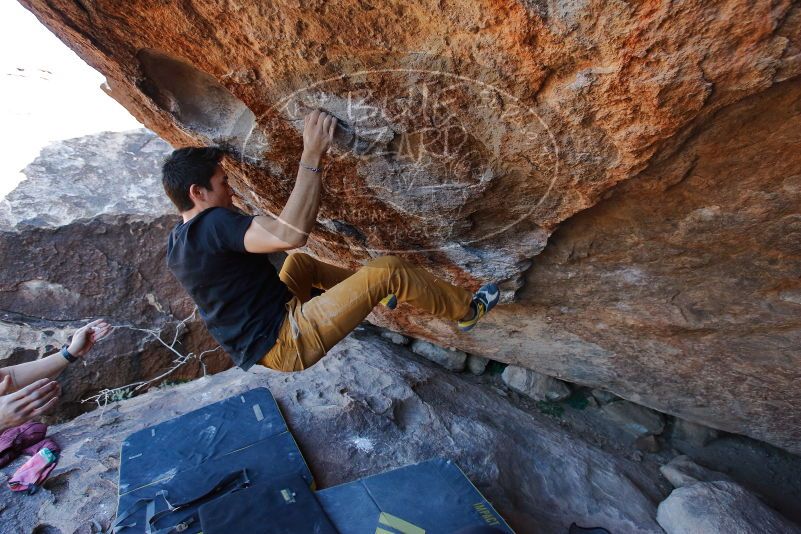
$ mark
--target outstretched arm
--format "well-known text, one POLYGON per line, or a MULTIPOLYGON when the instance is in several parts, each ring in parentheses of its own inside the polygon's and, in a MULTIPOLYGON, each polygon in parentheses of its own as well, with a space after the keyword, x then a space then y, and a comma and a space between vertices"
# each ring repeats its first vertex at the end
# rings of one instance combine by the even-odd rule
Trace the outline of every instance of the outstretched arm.
MULTIPOLYGON (((40 379, 46 379, 53 380, 60 375, 69 363, 59 352, 44 358, 0 369, 0 379, 10 378, 11 391, 16 391, 27 386, 40 379)), ((76 357, 84 357, 98 340, 106 336, 111 331, 111 326, 102 319, 98 319, 89 323, 76 331, 73 335, 72 341, 67 349, 70 354, 76 357)))
POLYGON ((280 215, 275 219, 263 216, 256 216, 244 236, 245 249, 249 252, 266 253, 296 248, 305 245, 308 236, 315 222, 320 203, 321 179, 319 174, 303 167, 319 167, 323 156, 332 141, 337 122, 336 118, 324 112, 316 110, 305 116, 304 133, 304 148, 295 185, 285 206, 280 215))
MULTIPOLYGON (((69 363, 59 352, 38 360, 0 369, 0 430, 23 423, 40 415, 48 410, 57 402, 61 389, 55 379, 69 363)), ((111 330, 111 326, 103 320, 96 320, 77 330, 68 349, 69 353, 76 357, 83 357, 98 340, 106 336, 111 330)))

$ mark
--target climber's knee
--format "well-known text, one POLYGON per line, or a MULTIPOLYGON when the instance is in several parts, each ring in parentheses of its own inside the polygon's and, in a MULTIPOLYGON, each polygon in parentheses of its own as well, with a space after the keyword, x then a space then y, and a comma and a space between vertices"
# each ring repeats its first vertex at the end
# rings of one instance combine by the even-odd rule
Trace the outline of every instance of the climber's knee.
MULTIPOLYGON (((370 273, 371 284, 379 288, 381 293, 388 293, 399 290, 401 266, 404 264, 404 260, 396 256, 383 256, 367 262, 364 268, 370 273)), ((383 298, 385 294, 380 295, 383 298)))

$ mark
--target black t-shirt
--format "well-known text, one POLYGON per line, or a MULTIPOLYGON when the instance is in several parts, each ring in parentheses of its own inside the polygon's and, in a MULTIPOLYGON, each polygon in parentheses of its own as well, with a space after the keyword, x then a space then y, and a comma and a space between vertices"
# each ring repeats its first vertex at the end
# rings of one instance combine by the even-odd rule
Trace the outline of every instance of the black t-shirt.
POLYGON ((196 303, 211 334, 228 353, 239 367, 246 370, 263 357, 274 344, 285 315, 285 304, 292 296, 287 287, 279 278, 267 255, 246 252, 244 245, 244 236, 253 218, 224 208, 209 208, 187 222, 178 224, 169 235, 167 249, 167 265, 196 303))

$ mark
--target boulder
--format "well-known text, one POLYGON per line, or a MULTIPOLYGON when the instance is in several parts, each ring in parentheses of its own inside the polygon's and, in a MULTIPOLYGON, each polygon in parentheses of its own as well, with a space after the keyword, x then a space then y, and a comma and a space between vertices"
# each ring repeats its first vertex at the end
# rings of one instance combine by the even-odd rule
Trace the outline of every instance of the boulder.
POLYGON ((460 372, 464 370, 467 358, 467 354, 457 350, 444 348, 422 340, 415 340, 411 343, 410 347, 413 352, 452 371, 460 372))
POLYGON ((681 455, 674 458, 669 462, 661 467, 660 470, 663 475, 675 488, 683 487, 698 482, 731 481, 733 480, 723 473, 702 467, 696 463, 689 457, 685 455, 681 455))
POLYGON ((570 396, 571 390, 567 384, 557 379, 517 366, 509 365, 504 370, 501 376, 504 383, 511 389, 521 394, 536 400, 547 401, 553 402, 563 400, 570 396))
POLYGON ((623 400, 619 400, 604 405, 601 409, 604 414, 628 433, 637 438, 644 436, 661 434, 665 427, 665 420, 663 415, 658 412, 631 402, 623 400))
POLYGON ((233 150, 225 165, 241 206, 258 213, 279 213, 294 182, 302 146, 302 114, 318 107, 334 113, 342 123, 326 165, 321 212, 307 247, 321 258, 352 268, 379 254, 395 253, 473 291, 489 280, 500 283, 504 302, 468 336, 448 323, 410 309, 401 314, 377 312, 371 320, 405 334, 608 390, 665 412, 730 432, 742 433, 801 454, 801 393, 794 370, 801 366, 801 261, 799 257, 801 186, 801 115, 793 112, 800 97, 801 6, 796 2, 688 1, 681 4, 511 1, 481 4, 465 0, 445 2, 316 2, 299 9, 297 2, 239 3, 21 0, 48 28, 107 78, 107 91, 144 124, 175 146, 220 144, 233 150))
POLYGON ((725 481, 694 483, 674 490, 658 507, 657 521, 667 534, 716 534, 720 533, 735 534, 798 534, 801 529, 764 504, 755 496, 736 483, 725 481))
POLYGON ((469 354, 467 358, 467 367, 470 372, 475 375, 479 375, 483 374, 490 360, 487 358, 482 357, 477 355, 469 354))
MULTIPOLYGON (((176 386, 156 388, 143 395, 112 404, 52 428, 50 433, 64 447, 61 460, 47 483, 34 496, 9 496, 0 506, 2 532, 41 532, 56 533, 92 532, 92 521, 107 529, 116 509, 120 443, 130 433, 252 388, 267 387, 272 391, 320 488, 325 488, 435 457, 451 458, 518 533, 565 532, 570 522, 603 526, 616 534, 661 532, 655 521, 656 505, 669 491, 660 485, 658 471, 622 458, 579 440, 538 412, 527 413, 490 389, 426 361, 411 357, 407 349, 367 332, 351 334, 316 365, 300 373, 284 374, 257 366, 247 373, 234 369, 176 386)), ((22 459, 1 470, 0 485, 13 472, 22 459)))
POLYGON ((138 215, 145 220, 177 212, 162 190, 160 168, 161 162, 171 151, 170 145, 147 129, 140 129, 126 132, 108 132, 55 142, 43 148, 39 156, 22 171, 26 177, 16 188, 0 201, 0 230, 9 230, 18 225, 42 227, 55 227, 67 225, 77 220, 91 218, 101 215, 138 215))

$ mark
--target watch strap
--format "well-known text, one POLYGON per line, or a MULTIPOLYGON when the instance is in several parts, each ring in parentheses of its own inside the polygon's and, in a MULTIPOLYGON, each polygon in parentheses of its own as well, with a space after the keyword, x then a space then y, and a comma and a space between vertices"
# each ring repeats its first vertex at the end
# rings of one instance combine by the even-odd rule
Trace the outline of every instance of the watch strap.
POLYGON ((70 353, 69 352, 67 348, 68 346, 66 344, 62 346, 61 350, 61 354, 68 362, 73 363, 75 362, 79 359, 70 353))

